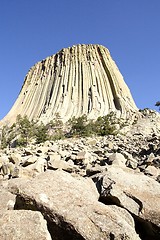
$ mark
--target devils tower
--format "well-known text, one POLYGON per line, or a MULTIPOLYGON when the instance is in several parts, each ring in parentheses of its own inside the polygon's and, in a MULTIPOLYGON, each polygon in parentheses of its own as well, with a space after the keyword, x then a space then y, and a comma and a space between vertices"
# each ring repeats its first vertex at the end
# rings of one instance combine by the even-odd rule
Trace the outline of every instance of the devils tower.
POLYGON ((19 114, 23 116, 27 115, 29 119, 38 119, 46 123, 53 119, 54 115, 58 113, 64 122, 73 117, 74 116, 78 117, 85 114, 91 119, 95 119, 99 116, 104 116, 111 112, 115 112, 118 117, 129 118, 137 109, 129 89, 124 81, 122 76, 115 63, 112 59, 108 49, 100 45, 78 45, 63 49, 54 55, 47 58, 37 63, 29 70, 19 95, 15 103, 9 112, 2 121, 10 123, 15 121, 17 115, 19 114))

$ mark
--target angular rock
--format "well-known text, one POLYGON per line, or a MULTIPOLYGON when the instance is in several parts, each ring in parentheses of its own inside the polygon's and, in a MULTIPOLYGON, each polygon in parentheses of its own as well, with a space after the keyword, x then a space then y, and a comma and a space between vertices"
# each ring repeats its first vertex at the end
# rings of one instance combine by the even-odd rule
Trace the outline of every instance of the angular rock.
POLYGON ((22 165, 24 167, 25 167, 34 163, 39 159, 37 158, 39 157, 35 156, 30 155, 29 157, 27 156, 28 157, 23 157, 22 162, 21 166, 22 165))
POLYGON ((18 153, 11 153, 11 154, 9 158, 10 162, 12 162, 14 164, 19 165, 20 161, 21 163, 22 158, 20 154, 18 153))
POLYGON ((116 153, 118 152, 111 154, 109 157, 109 164, 116 165, 120 166, 125 167, 126 161, 127 161, 124 156, 120 153, 116 153))
POLYGON ((159 183, 152 179, 146 176, 141 173, 137 173, 130 169, 124 169, 114 166, 108 168, 108 170, 105 175, 102 179, 101 192, 101 196, 103 199, 103 201, 108 201, 113 203, 119 206, 123 207, 133 214, 144 220, 151 222, 159 227, 160 219, 160 187, 159 183))
POLYGON ((90 179, 78 178, 74 178, 69 174, 62 171, 48 171, 42 174, 41 174, 31 181, 27 181, 23 180, 19 181, 15 180, 10 180, 10 191, 17 195, 15 209, 32 209, 41 211, 48 223, 48 228, 53 239, 64 240, 84 240, 117 239, 140 240, 134 229, 134 223, 131 219, 131 215, 128 219, 127 214, 129 213, 124 214, 124 210, 117 212, 117 208, 110 206, 106 206, 98 201, 99 195, 94 184, 90 179))
POLYGON ((61 155, 57 153, 51 153, 53 154, 49 154, 49 162, 56 161, 54 160, 59 161, 61 160, 61 155))
POLYGON ((56 169, 64 170, 68 172, 72 172, 76 166, 74 168, 74 165, 68 164, 70 163, 63 161, 65 160, 51 160, 53 161, 49 161, 48 164, 48 169, 58 170, 56 169))
MULTIPOLYGON (((50 148, 46 146, 45 147, 43 143, 43 146, 42 146, 38 148, 37 149, 37 154, 43 154, 47 153, 50 148)), ((47 142, 48 142, 48 141, 47 140, 47 142)))
POLYGON ((24 155, 27 156, 33 155, 33 151, 31 149, 27 148, 25 148, 24 151, 24 155))
POLYGON ((1 176, 5 177, 3 176, 8 175, 8 171, 9 173, 8 168, 7 166, 9 162, 8 156, 7 156, 3 154, 0 156, 0 172, 1 176))
POLYGON ((3 164, 6 163, 6 165, 9 161, 8 156, 7 156, 3 154, 4 155, 0 156, 0 166, 1 168, 3 164))
POLYGON ((75 163, 82 165, 80 164, 84 165, 82 164, 86 165, 92 162, 93 161, 93 157, 89 152, 83 151, 81 151, 77 153, 74 160, 75 160, 75 163))
POLYGON ((21 170, 21 177, 23 177, 30 178, 35 177, 39 174, 45 171, 46 171, 47 167, 47 163, 46 159, 39 157, 36 162, 25 167, 22 167, 21 170))
POLYGON ((137 119, 137 121, 133 126, 128 128, 127 135, 129 137, 135 135, 135 134, 140 136, 140 135, 144 137, 151 136, 155 134, 155 135, 159 136, 160 122, 160 114, 157 112, 153 110, 147 109, 145 109, 139 112, 141 112, 141 117, 137 119))
POLYGON ((14 209, 15 201, 16 196, 12 194, 6 190, 2 188, 0 188, 0 210, 5 210, 14 209))
POLYGON ((91 166, 93 165, 88 164, 86 168, 86 175, 89 176, 95 175, 95 174, 103 172, 105 169, 102 167, 98 165, 97 165, 93 167, 91 166))
POLYGON ((3 240, 38 240, 36 239, 45 240, 51 240, 51 237, 48 231, 46 222, 40 212, 21 210, 13 210, 11 211, 0 211, 0 239, 3 240))
POLYGON ((128 159, 126 162, 126 166, 133 169, 136 169, 138 165, 137 160, 136 160, 132 158, 128 159))
POLYGON ((152 166, 148 166, 145 170, 145 174, 151 176, 155 179, 159 176, 157 175, 160 175, 160 169, 155 168, 157 167, 152 166))

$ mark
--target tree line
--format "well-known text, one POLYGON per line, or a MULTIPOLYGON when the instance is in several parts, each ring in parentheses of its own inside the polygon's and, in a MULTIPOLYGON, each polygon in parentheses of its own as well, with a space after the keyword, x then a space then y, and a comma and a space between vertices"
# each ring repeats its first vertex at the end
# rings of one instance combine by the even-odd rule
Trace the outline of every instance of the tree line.
POLYGON ((74 117, 65 124, 64 125, 58 113, 55 116, 53 120, 46 124, 45 123, 32 120, 30 121, 27 116, 22 117, 21 115, 17 115, 16 121, 13 125, 9 127, 8 125, 3 126, 1 133, 1 145, 0 145, 2 149, 8 147, 15 146, 13 147, 22 146, 27 146, 31 142, 38 144, 44 142, 48 140, 57 140, 65 138, 74 137, 81 137, 98 136, 113 135, 117 134, 117 130, 116 126, 117 122, 121 128, 125 122, 120 119, 116 118, 115 113, 111 113, 102 117, 98 117, 95 121, 87 119, 86 114, 78 118, 74 117))

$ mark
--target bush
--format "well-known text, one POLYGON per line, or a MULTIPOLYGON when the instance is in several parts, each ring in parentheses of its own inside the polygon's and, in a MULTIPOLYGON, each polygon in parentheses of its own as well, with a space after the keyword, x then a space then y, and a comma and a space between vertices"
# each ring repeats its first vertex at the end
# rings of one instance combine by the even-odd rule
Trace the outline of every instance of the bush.
POLYGON ((26 146, 28 144, 29 140, 35 136, 35 127, 36 123, 33 121, 29 121, 28 117, 27 116, 21 117, 21 115, 18 115, 16 121, 16 125, 18 138, 17 142, 19 146, 26 146))
POLYGON ((95 123, 95 133, 100 136, 111 135, 115 134, 116 133, 116 129, 113 122, 112 123, 111 115, 105 115, 107 116, 99 117, 98 117, 95 123))
POLYGON ((34 140, 38 143, 46 142, 44 141, 49 140, 58 140, 68 136, 70 137, 75 136, 84 137, 88 137, 94 135, 102 136, 109 135, 113 135, 118 134, 114 125, 118 123, 121 128, 124 123, 121 119, 116 118, 115 113, 111 113, 102 117, 98 117, 96 121, 88 120, 86 115, 76 118, 74 117, 68 121, 69 128, 68 130, 64 129, 63 123, 60 118, 59 114, 56 114, 55 118, 46 125, 41 122, 39 125, 37 122, 31 121, 26 116, 22 117, 19 115, 17 117, 16 123, 10 127, 6 126, 3 127, 1 137, 1 148, 10 147, 13 140, 16 140, 16 146, 26 146, 30 140, 34 140))
POLYGON ((88 136, 90 135, 92 131, 92 127, 91 123, 88 123, 87 117, 88 116, 84 115, 78 118, 73 117, 70 121, 69 119, 70 130, 69 135, 72 136, 88 136))
POLYGON ((62 123, 61 118, 59 114, 60 113, 56 113, 54 119, 52 120, 46 125, 48 130, 49 139, 52 140, 58 140, 64 138, 63 121, 62 123))
POLYGON ((95 122, 92 120, 87 120, 87 116, 85 115, 82 116, 78 118, 73 117, 70 121, 69 119, 70 130, 69 135, 72 136, 82 136, 82 137, 94 135, 102 136, 116 134, 115 121, 116 117, 114 116, 116 115, 111 113, 103 117, 98 117, 96 121, 95 122))
POLYGON ((35 133, 36 143, 41 143, 47 141, 49 139, 48 135, 48 131, 47 126, 45 126, 42 122, 40 125, 36 127, 35 133))
POLYGON ((14 124, 10 127, 6 126, 8 125, 3 126, 1 136, 1 147, 2 149, 8 147, 12 146, 11 145, 11 143, 16 136, 16 125, 14 124))

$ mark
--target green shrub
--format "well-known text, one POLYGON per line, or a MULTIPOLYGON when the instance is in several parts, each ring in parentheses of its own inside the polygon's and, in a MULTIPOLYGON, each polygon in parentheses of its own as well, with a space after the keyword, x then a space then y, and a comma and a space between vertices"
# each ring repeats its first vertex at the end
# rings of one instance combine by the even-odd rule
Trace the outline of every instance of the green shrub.
POLYGON ((35 131, 36 127, 35 129, 36 123, 33 121, 29 121, 28 117, 27 116, 21 117, 21 115, 18 115, 16 120, 16 124, 18 140, 17 141, 18 145, 24 146, 28 144, 29 140, 35 136, 35 131))
POLYGON ((45 126, 42 122, 40 125, 36 126, 35 135, 36 143, 40 143, 44 142, 49 139, 48 135, 48 131, 47 126, 45 126))
POLYGON ((113 122, 111 120, 111 116, 109 115, 105 115, 107 116, 100 117, 99 116, 95 122, 95 133, 100 136, 111 135, 115 134, 116 133, 116 129, 113 122))
POLYGON ((88 124, 87 116, 86 115, 82 115, 82 116, 77 118, 73 117, 74 118, 70 119, 68 123, 69 123, 70 127, 69 135, 72 136, 89 136, 91 134, 92 130, 92 126, 89 122, 88 124))
POLYGON ((7 147, 10 147, 11 145, 11 143, 16 136, 16 125, 14 124, 10 127, 6 126, 8 125, 3 126, 1 134, 1 148, 3 149, 7 147))
POLYGON ((112 113, 102 117, 98 117, 96 121, 90 120, 88 120, 86 115, 84 115, 78 118, 73 117, 70 121, 69 119, 70 130, 69 135, 72 136, 82 136, 82 137, 94 135, 103 136, 107 135, 116 134, 115 122, 116 118, 114 113, 113 115, 112 113))
POLYGON ((60 116, 59 113, 56 113, 54 118, 46 125, 48 130, 49 139, 52 140, 58 140, 64 138, 64 132, 63 128, 64 126, 60 116))
POLYGON ((65 124, 65 128, 64 126, 58 113, 57 113, 54 119, 46 125, 43 123, 38 124, 37 122, 31 121, 26 116, 22 117, 19 115, 17 116, 16 123, 10 127, 6 126, 3 127, 1 137, 1 148, 6 148, 4 147, 10 146, 15 139, 17 146, 26 146, 31 140, 35 140, 37 143, 41 143, 47 140, 58 140, 67 137, 77 136, 80 137, 98 136, 113 135, 117 134, 115 124, 119 124, 120 128, 124 126, 124 122, 126 124, 123 119, 116 118, 115 113, 111 113, 107 115, 102 117, 98 117, 96 121, 88 120, 86 115, 82 115, 82 116, 78 118, 74 117, 68 121, 68 130, 65 124))

